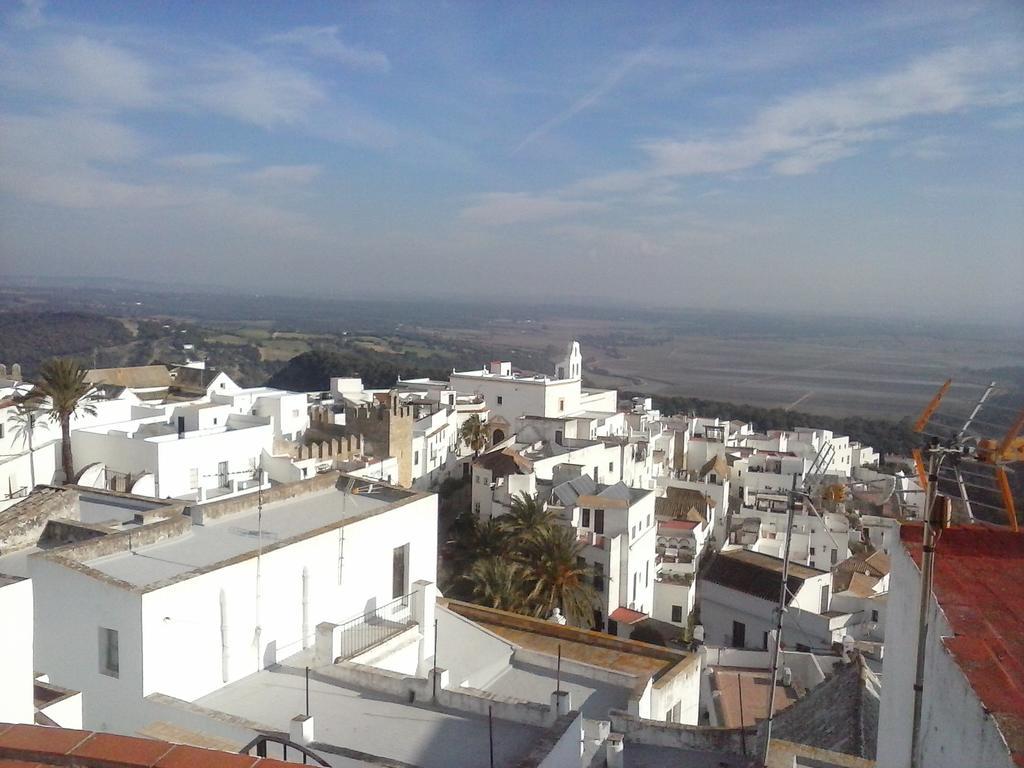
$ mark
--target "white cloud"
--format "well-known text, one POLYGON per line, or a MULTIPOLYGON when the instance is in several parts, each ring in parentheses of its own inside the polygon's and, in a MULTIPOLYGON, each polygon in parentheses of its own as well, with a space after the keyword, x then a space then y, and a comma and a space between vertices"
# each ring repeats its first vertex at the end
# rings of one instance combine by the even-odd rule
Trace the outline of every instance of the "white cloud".
POLYGON ((265 39, 270 43, 297 47, 316 57, 329 59, 356 68, 386 73, 390 68, 389 58, 382 52, 359 47, 344 42, 338 37, 338 26, 329 26, 319 27, 305 26, 269 36, 265 39))
POLYGON ((202 170, 238 164, 244 161, 244 157, 237 154, 210 152, 195 152, 168 156, 158 159, 157 163, 164 166, 184 170, 202 170))
POLYGON ((46 5, 45 0, 21 0, 19 9, 10 14, 10 17, 15 26, 24 29, 34 29, 45 24, 45 20, 43 12, 46 5))
POLYGON ((985 75, 1012 70, 1020 61, 1020 49, 997 46, 981 51, 957 47, 918 59, 900 71, 786 97, 757 113, 751 123, 730 137, 719 139, 649 141, 642 145, 653 162, 652 175, 678 176, 735 172, 767 162, 780 174, 808 173, 820 166, 857 153, 862 145, 883 137, 887 127, 913 117, 941 115, 990 104, 993 98, 1002 98, 1002 91, 986 82, 985 75))
POLYGON ((211 112, 266 128, 301 123, 315 105, 324 103, 329 99, 322 86, 306 73, 299 70, 272 65, 257 56, 239 51, 207 56, 197 78, 200 82, 192 87, 186 95, 196 104, 211 112))
POLYGON ((256 183, 285 184, 308 184, 319 175, 322 169, 319 165, 307 164, 300 165, 275 165, 267 166, 255 171, 244 174, 243 178, 248 181, 256 183))
POLYGON ((473 204, 463 209, 459 217, 464 221, 476 225, 493 226, 544 221, 563 218, 581 213, 597 211, 605 207, 600 203, 561 199, 555 196, 536 196, 525 193, 490 193, 482 196, 473 204))
POLYGON ((21 92, 42 93, 89 107, 140 108, 151 106, 161 101, 153 81, 154 72, 143 58, 122 47, 83 36, 54 38, 47 44, 25 51, 5 49, 0 68, 0 81, 21 92))

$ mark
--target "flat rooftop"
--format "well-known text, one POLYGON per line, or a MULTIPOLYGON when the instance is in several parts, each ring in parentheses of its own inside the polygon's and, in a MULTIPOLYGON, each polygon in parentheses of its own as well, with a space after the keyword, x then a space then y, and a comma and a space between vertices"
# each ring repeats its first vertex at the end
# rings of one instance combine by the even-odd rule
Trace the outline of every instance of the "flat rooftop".
MULTIPOLYGON (((393 699, 379 693, 324 682, 310 678, 310 712, 315 718, 316 742, 342 747, 425 768, 477 768, 489 765, 489 739, 487 718, 393 699)), ((305 683, 302 668, 277 667, 256 673, 197 700, 195 704, 262 724, 272 729, 287 732, 291 718, 305 711, 305 683)), ((542 728, 494 718, 494 766, 508 768, 519 764, 546 731, 542 728)), ((334 755, 312 747, 330 760, 334 755)))
MULTIPOLYGON (((713 673, 714 689, 721 693, 715 702, 720 725, 731 728, 743 726, 752 726, 767 718, 769 687, 771 679, 771 671, 764 669, 716 666, 713 673)), ((776 713, 788 707, 799 697, 794 688, 788 688, 777 682, 775 686, 775 709, 776 713)))
MULTIPOLYGON (((581 675, 570 674, 562 670, 559 689, 569 691, 572 709, 581 711, 584 717, 595 719, 607 719, 609 709, 627 710, 632 689, 628 687, 602 683, 581 675)), ((496 678, 484 686, 483 690, 501 697, 512 698, 543 704, 549 704, 552 691, 556 689, 556 673, 552 669, 513 660, 512 664, 496 678)))
MULTIPOLYGON (((255 555, 260 546, 266 548, 278 542, 306 534, 328 525, 384 507, 396 499, 393 494, 379 495, 353 494, 333 487, 293 498, 263 505, 261 524, 255 493, 243 497, 251 504, 238 513, 208 521, 202 525, 193 525, 187 533, 149 545, 86 561, 86 565, 104 574, 139 587, 144 587, 204 569, 217 563, 248 554, 255 555)), ((399 497, 412 495, 398 490, 399 497)))

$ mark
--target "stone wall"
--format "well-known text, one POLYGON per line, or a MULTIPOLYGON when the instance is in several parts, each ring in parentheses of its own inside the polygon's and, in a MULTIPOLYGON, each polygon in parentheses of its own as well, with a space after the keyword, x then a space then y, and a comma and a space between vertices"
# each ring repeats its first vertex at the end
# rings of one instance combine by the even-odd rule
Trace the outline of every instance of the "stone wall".
POLYGON ((619 710, 610 710, 611 730, 624 735, 627 745, 633 743, 717 752, 727 752, 737 755, 753 755, 758 748, 758 731, 753 726, 745 729, 686 725, 639 718, 619 710))
POLYGON ((79 519, 79 493, 73 489, 53 487, 41 487, 24 499, 0 513, 0 554, 36 545, 43 534, 49 521, 55 518, 74 520, 79 519))
MULTIPOLYGON (((338 481, 341 476, 339 472, 326 472, 304 480, 272 486, 262 492, 262 500, 265 505, 331 489, 337 486, 338 481)), ((254 509, 258 503, 258 493, 254 492, 200 505, 190 505, 185 512, 198 524, 254 509)))

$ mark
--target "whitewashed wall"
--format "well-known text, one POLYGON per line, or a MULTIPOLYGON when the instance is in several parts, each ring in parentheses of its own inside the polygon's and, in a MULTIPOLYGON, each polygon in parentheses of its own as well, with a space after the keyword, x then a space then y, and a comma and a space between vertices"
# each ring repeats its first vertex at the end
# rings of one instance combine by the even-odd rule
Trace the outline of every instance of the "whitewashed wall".
POLYGON ((0 586, 0 663, 0 722, 30 724, 34 722, 34 705, 33 688, 34 674, 33 651, 33 585, 30 579, 22 579, 0 586))

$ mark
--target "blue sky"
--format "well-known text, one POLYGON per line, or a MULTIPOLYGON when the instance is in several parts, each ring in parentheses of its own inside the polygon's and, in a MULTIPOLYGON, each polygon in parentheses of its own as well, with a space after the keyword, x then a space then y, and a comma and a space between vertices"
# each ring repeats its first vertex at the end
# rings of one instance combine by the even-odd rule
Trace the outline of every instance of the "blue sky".
POLYGON ((656 305, 924 315, 949 307, 1019 318, 1024 264, 1024 12, 1022 3, 297 3, 131 3, 93 1, 9 4, 0 9, 0 266, 6 273, 108 275, 276 292, 595 300, 656 305))

